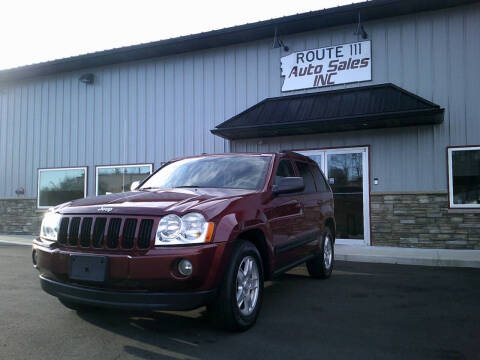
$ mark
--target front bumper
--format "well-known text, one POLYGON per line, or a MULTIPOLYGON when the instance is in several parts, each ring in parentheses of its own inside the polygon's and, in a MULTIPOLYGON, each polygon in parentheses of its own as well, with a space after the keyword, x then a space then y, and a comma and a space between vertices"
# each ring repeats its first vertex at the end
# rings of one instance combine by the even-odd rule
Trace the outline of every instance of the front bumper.
POLYGON ((49 279, 44 276, 40 275, 40 281, 43 290, 48 293, 59 298, 91 306, 131 310, 187 310, 194 309, 207 304, 216 296, 216 290, 189 292, 135 292, 102 290, 64 283, 49 279))
POLYGON ((142 252, 114 251, 103 249, 94 250, 77 247, 62 247, 55 243, 49 243, 36 239, 33 244, 33 249, 35 256, 36 268, 44 278, 69 285, 108 291, 162 293, 202 292, 217 288, 221 280, 232 247, 227 243, 214 243, 197 246, 162 248, 153 248, 142 252), (69 272, 71 255, 79 255, 100 255, 108 258, 108 266, 106 272, 106 280, 102 283, 91 284, 87 282, 71 281, 69 272), (180 259, 188 259, 193 265, 193 273, 186 277, 181 276, 176 269, 180 259))

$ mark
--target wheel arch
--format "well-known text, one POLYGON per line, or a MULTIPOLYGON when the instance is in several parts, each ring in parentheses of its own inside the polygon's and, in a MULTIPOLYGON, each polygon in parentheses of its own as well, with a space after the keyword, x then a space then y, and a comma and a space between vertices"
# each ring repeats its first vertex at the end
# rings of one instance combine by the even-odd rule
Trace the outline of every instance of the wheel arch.
POLYGON ((330 217, 326 219, 325 223, 325 227, 327 227, 331 230, 333 238, 334 243, 335 242, 336 236, 336 227, 335 220, 331 217, 330 217))
POLYGON ((272 255, 269 250, 267 243, 266 236, 263 230, 258 228, 253 229, 245 230, 238 235, 236 241, 248 241, 252 243, 256 247, 260 254, 262 262, 264 273, 264 279, 267 280, 271 278, 271 265, 272 255))

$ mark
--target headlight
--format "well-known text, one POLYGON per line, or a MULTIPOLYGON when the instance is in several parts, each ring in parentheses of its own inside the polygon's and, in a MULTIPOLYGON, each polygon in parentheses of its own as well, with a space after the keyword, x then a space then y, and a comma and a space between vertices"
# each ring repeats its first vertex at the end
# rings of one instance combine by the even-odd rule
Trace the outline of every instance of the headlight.
POLYGON ((162 218, 159 223, 156 234, 155 245, 178 245, 210 242, 213 234, 213 223, 206 222, 202 214, 198 213, 189 213, 180 218, 179 216, 172 214, 167 215, 162 218))
POLYGON ((47 212, 44 217, 41 226, 40 237, 46 239, 56 242, 59 229, 61 219, 61 215, 56 213, 51 212, 47 212))

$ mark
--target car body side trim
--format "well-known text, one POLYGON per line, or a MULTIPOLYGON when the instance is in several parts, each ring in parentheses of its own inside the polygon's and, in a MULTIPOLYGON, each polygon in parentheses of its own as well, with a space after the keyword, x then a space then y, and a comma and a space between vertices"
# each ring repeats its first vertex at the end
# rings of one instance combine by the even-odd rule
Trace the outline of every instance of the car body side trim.
POLYGON ((317 229, 305 235, 303 235, 285 243, 280 245, 276 246, 274 250, 276 255, 292 250, 296 248, 307 244, 314 241, 318 240, 318 235, 321 231, 317 229))
POLYGON ((289 270, 299 265, 316 257, 318 255, 316 254, 311 254, 307 256, 295 261, 280 268, 274 271, 273 276, 274 277, 276 277, 289 270))

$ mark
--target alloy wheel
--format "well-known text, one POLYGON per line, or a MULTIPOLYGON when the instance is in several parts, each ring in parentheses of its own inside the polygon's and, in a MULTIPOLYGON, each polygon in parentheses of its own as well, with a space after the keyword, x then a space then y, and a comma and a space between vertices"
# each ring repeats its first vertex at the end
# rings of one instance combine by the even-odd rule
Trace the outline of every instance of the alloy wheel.
POLYGON ((238 269, 236 280, 236 297, 238 309, 240 310, 241 314, 247 316, 253 313, 257 304, 259 292, 259 274, 257 262, 252 256, 245 256, 242 260, 238 269))
POLYGON ((328 234, 325 238, 324 243, 324 264, 326 269, 330 269, 332 262, 333 255, 332 246, 331 240, 329 235, 328 234))

